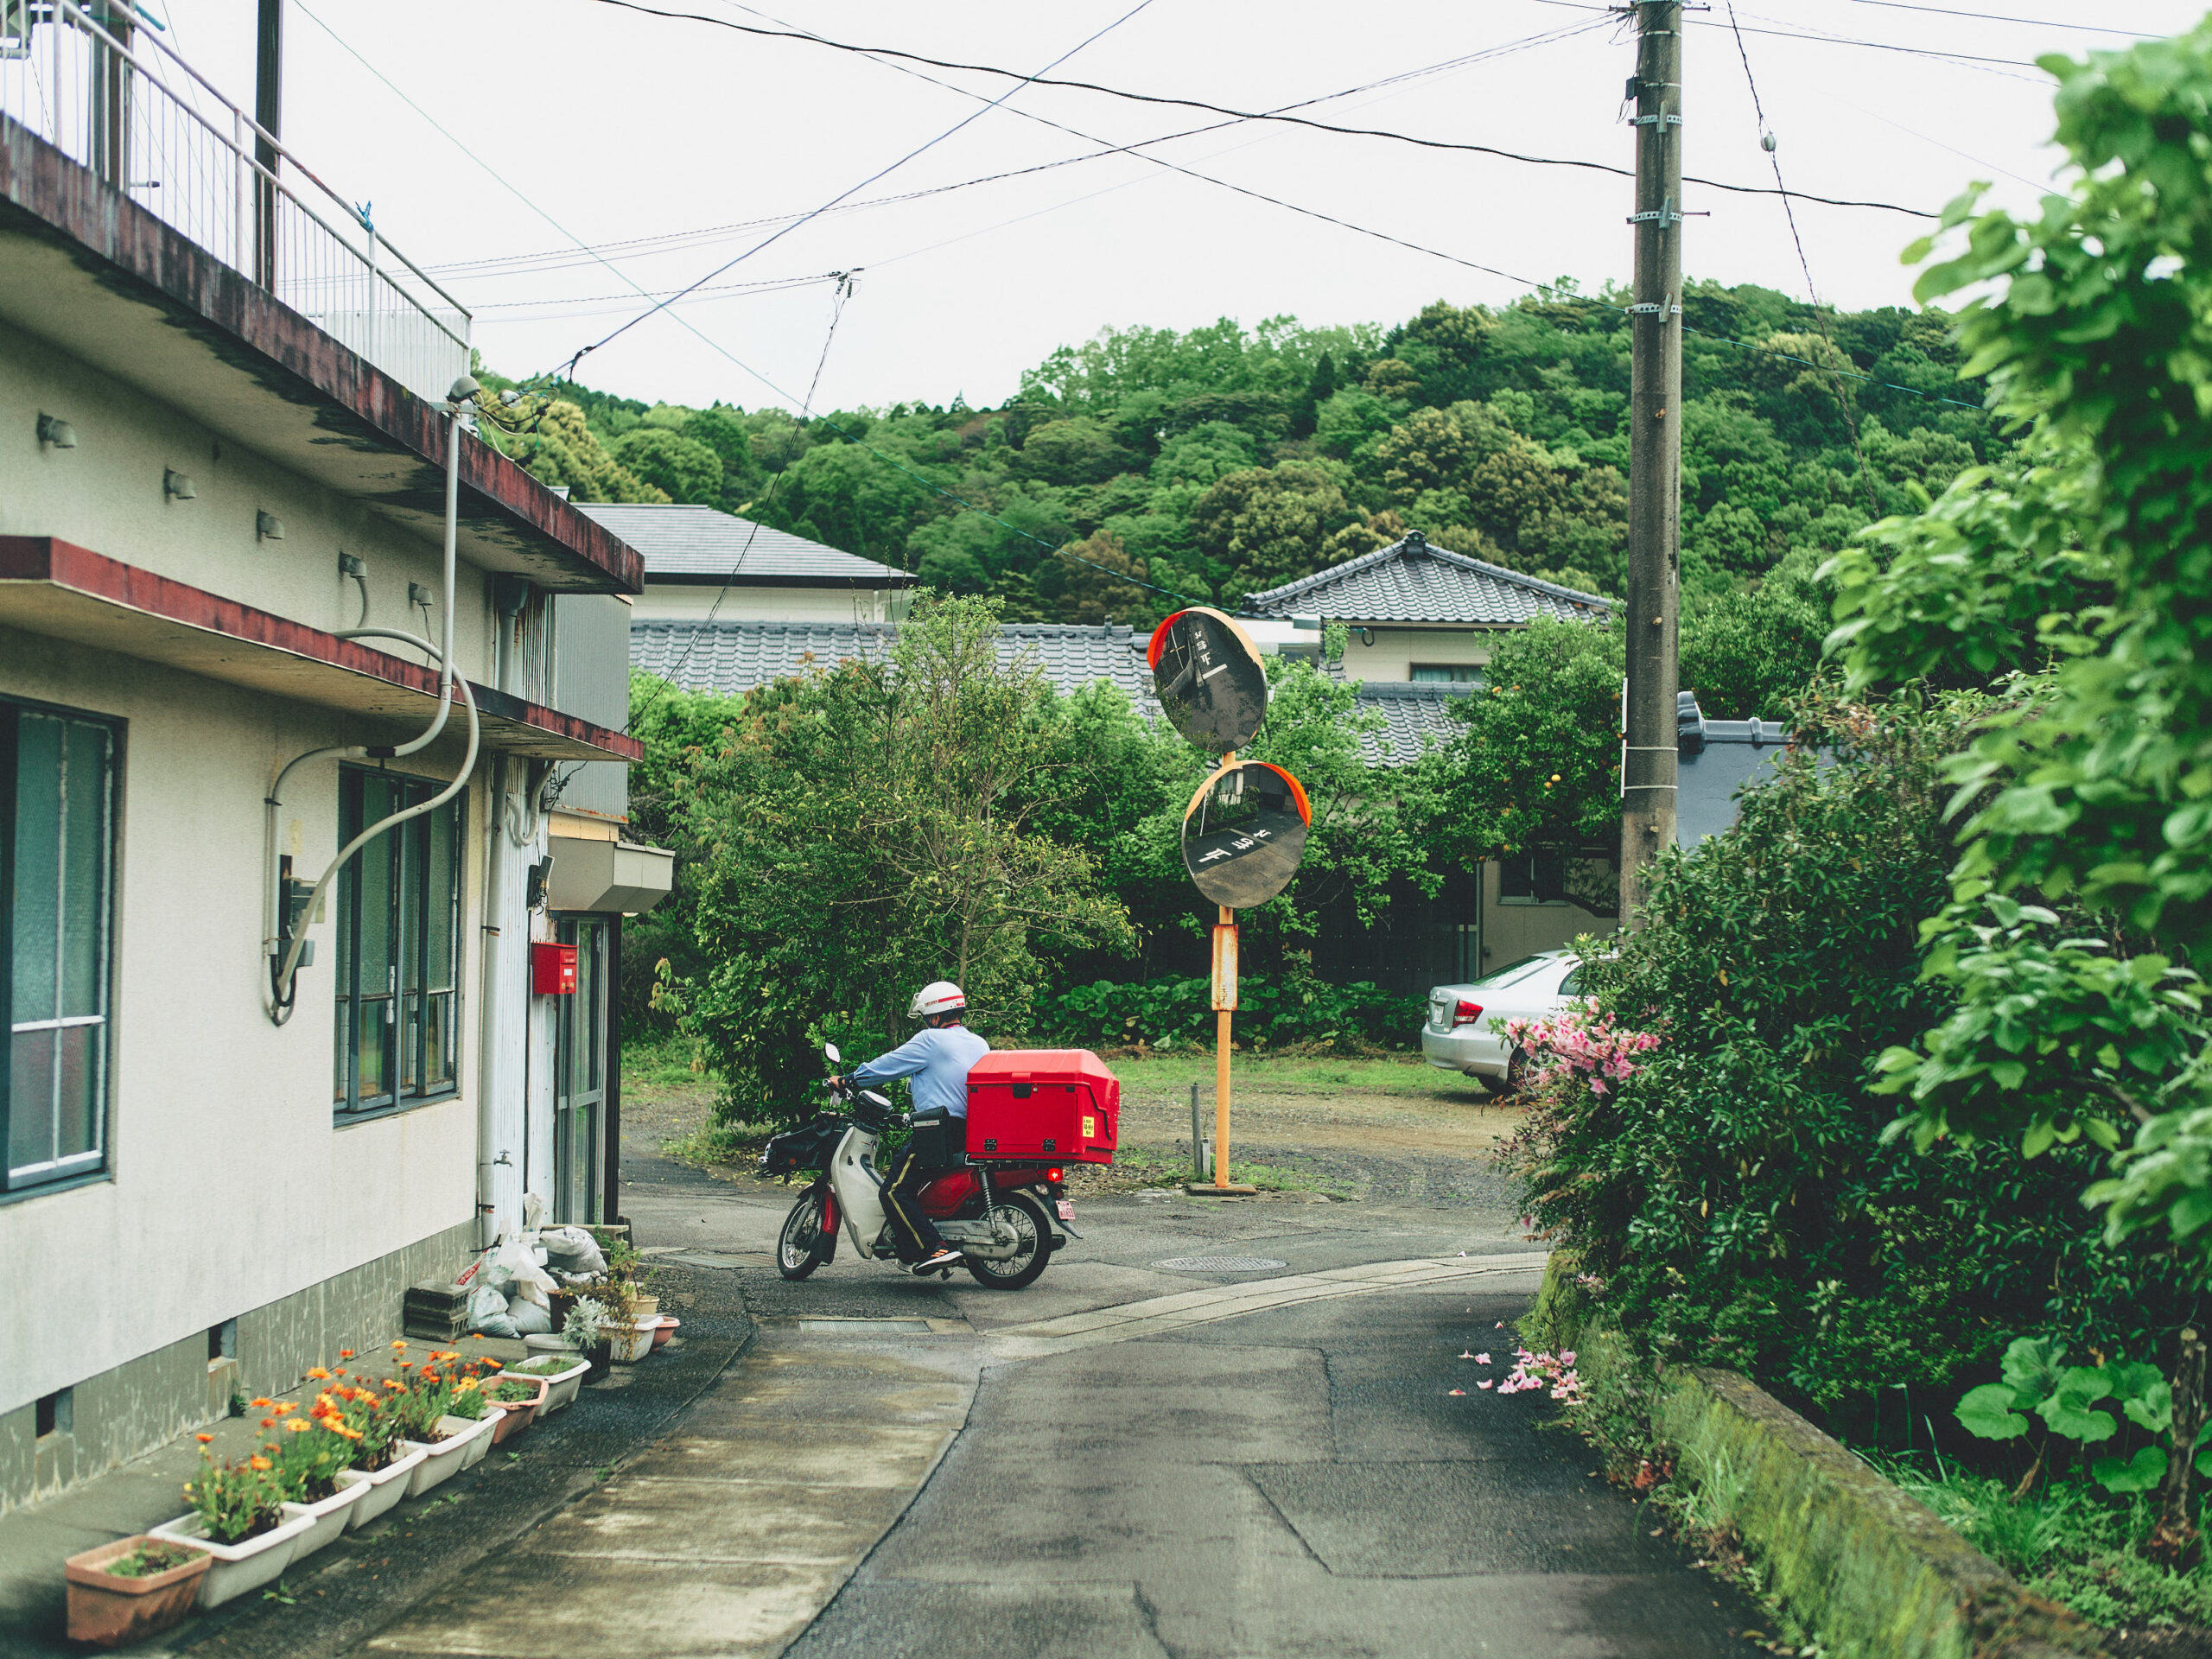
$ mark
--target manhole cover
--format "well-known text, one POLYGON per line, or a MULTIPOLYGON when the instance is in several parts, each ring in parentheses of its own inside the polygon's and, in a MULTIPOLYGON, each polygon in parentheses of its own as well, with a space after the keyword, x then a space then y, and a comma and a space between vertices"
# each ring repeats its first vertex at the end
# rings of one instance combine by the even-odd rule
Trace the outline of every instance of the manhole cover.
POLYGON ((855 1318, 851 1319, 813 1319, 799 1320, 798 1328, 803 1334, 928 1334, 931 1327, 925 1319, 855 1318))
POLYGON ((1156 1267, 1171 1271, 1204 1273, 1246 1273, 1281 1268, 1287 1265, 1284 1261, 1261 1257, 1222 1255, 1174 1258, 1155 1262, 1156 1267))

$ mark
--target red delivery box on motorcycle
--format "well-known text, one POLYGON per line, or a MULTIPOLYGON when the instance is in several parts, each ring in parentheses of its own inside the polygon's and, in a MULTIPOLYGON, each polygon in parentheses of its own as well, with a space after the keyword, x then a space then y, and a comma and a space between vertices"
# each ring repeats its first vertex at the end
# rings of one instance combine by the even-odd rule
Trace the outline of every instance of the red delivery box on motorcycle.
POLYGON ((1084 1049, 990 1052, 977 1061, 968 1075, 967 1153, 974 1160, 1111 1164, 1117 1142, 1119 1082, 1096 1054, 1084 1049))

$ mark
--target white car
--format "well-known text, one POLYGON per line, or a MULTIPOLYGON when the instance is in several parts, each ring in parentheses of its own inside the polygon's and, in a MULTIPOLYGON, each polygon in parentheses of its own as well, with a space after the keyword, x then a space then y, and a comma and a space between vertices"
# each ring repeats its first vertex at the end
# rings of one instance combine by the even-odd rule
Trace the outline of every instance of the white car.
POLYGON ((1499 1028, 1510 1019, 1548 1019, 1582 999, 1582 962, 1572 950, 1555 949, 1517 960, 1471 983, 1433 987, 1428 996, 1428 1015, 1421 1033, 1421 1049, 1430 1065, 1473 1077, 1495 1093, 1509 1093, 1521 1085, 1527 1062, 1525 1055, 1510 1046, 1499 1028))

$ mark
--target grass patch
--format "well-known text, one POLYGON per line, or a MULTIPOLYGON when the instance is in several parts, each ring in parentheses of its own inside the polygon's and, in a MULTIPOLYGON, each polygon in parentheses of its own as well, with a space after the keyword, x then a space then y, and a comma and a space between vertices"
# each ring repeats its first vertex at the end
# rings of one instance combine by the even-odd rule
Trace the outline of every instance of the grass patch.
POLYGON ((701 1169, 721 1168, 753 1162, 775 1130, 762 1126, 706 1122, 683 1135, 663 1140, 660 1148, 664 1157, 701 1169))
MULTIPOLYGON (((1187 1154, 1178 1149, 1123 1146, 1117 1150, 1113 1166, 1072 1166, 1068 1171, 1071 1192, 1077 1196, 1127 1192, 1146 1188, 1179 1187, 1194 1179, 1187 1154)), ((1343 1184, 1280 1166, 1239 1162, 1232 1157, 1230 1166, 1231 1184, 1251 1185, 1268 1192, 1316 1191, 1342 1202, 1351 1195, 1343 1184)))
MULTIPOLYGON (((1479 1084, 1456 1072, 1431 1066, 1419 1055, 1364 1058, 1239 1051, 1233 1058, 1238 1086, 1268 1093, 1335 1093, 1370 1091, 1396 1096, 1429 1096, 1440 1102, 1460 1103, 1482 1091, 1479 1084)), ((1173 1090, 1185 1094, 1192 1082, 1200 1084, 1210 1104, 1217 1065, 1211 1051, 1163 1052, 1152 1048, 1144 1052, 1120 1051, 1103 1056, 1126 1090, 1173 1090)))
POLYGON ((2177 1573, 2143 1558, 2133 1546, 2151 1532, 2156 1516, 2149 1496, 2116 1501, 2072 1482, 2049 1483, 2015 1502, 2009 1484, 1910 1454, 1878 1459, 1882 1472, 2033 1591, 2108 1629, 2161 1625, 2212 1626, 2212 1565, 2177 1573))
POLYGON ((622 1077, 625 1089, 663 1089, 710 1086, 714 1082, 697 1040, 675 1034, 649 1034, 625 1038, 622 1046, 622 1077))

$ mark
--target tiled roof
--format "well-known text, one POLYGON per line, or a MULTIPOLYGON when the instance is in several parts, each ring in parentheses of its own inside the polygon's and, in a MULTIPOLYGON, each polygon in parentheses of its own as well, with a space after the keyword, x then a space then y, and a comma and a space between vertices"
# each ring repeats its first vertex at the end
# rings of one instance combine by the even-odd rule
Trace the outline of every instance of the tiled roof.
MULTIPOLYGON (((690 690, 734 696, 777 679, 829 669, 845 660, 882 661, 896 639, 896 624, 838 622, 770 622, 731 620, 704 624, 684 620, 638 620, 631 625, 632 665, 690 690)), ((1148 636, 1123 625, 1007 624, 1001 631, 1001 659, 1032 657, 1064 696, 1103 678, 1116 683, 1142 715, 1157 718, 1160 711, 1143 651, 1148 636)), ((1451 715, 1448 702, 1477 688, 1444 683, 1369 683, 1359 691, 1360 708, 1383 715, 1384 726, 1360 741, 1368 764, 1380 767, 1411 766, 1432 745, 1443 743, 1463 728, 1451 715)))
POLYGON ((1245 610, 1265 617, 1319 616, 1327 620, 1500 626, 1524 624, 1539 614, 1587 621, 1605 617, 1611 601, 1430 545, 1417 531, 1388 547, 1276 588, 1245 595, 1245 610))
POLYGON ((915 579, 905 571, 702 505, 575 503, 575 507, 643 555, 646 582, 732 582, 735 585, 797 585, 809 582, 873 588, 910 587, 915 579))
POLYGON ((1470 683, 1363 682, 1357 695, 1361 713, 1380 712, 1385 722, 1379 731, 1361 735, 1362 752, 1370 766, 1407 767, 1416 763, 1428 747, 1442 746, 1467 728, 1452 715, 1451 702, 1480 688, 1470 683))
MULTIPOLYGON (((880 661, 887 656, 897 631, 892 623, 718 621, 702 626, 688 620, 640 620, 632 623, 632 665, 676 683, 681 690, 735 695, 776 679, 830 668, 843 660, 880 661)), ((1112 680, 1147 715, 1158 712, 1143 650, 1147 638, 1122 625, 1002 625, 999 645, 1002 661, 1026 655, 1039 662, 1047 678, 1065 694, 1102 678, 1112 680)))

